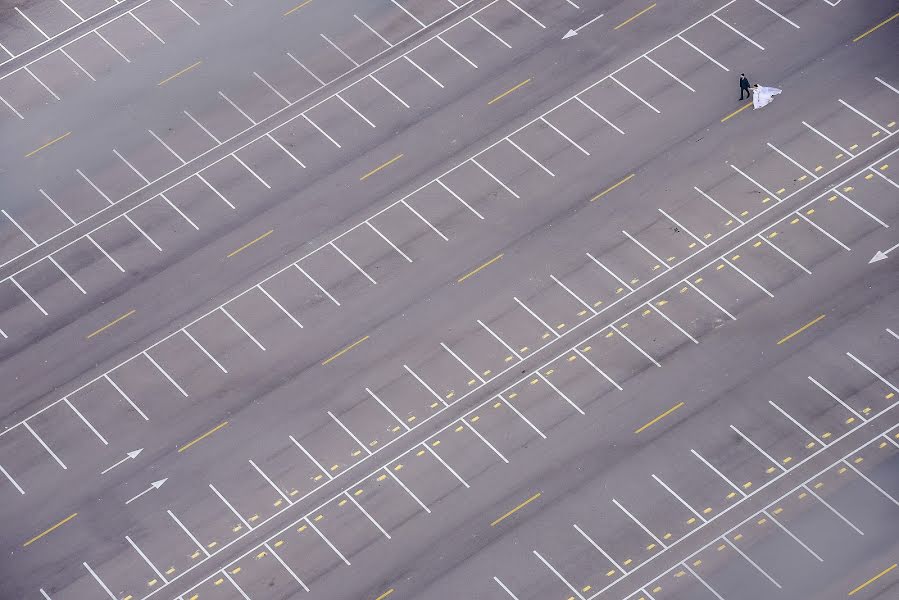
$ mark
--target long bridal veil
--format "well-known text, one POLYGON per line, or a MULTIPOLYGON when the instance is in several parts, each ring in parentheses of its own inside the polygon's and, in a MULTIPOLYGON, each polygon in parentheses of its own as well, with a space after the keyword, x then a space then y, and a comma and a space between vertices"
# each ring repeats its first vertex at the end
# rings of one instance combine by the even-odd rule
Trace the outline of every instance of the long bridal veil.
POLYGON ((772 87, 766 87, 760 86, 753 89, 753 105, 755 110, 765 106, 771 102, 774 96, 781 94, 782 90, 772 87))

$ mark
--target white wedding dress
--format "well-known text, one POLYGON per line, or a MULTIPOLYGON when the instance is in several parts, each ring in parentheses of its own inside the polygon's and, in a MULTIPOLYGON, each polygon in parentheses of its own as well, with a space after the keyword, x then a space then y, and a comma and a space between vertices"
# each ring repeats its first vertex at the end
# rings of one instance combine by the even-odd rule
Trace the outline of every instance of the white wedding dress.
POLYGON ((773 87, 764 87, 760 86, 753 89, 753 102, 754 110, 765 106, 771 102, 774 96, 779 94, 783 91, 773 87))

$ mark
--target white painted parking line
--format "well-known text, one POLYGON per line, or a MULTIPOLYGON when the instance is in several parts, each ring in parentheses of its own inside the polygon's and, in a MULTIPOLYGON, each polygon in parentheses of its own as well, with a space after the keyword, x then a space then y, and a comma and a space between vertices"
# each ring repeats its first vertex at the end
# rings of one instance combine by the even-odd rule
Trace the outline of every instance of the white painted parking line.
POLYGON ((760 50, 765 50, 765 48, 759 44, 749 37, 745 35, 741 32, 719 17, 714 13, 712 13, 711 17, 719 21, 723 25, 748 42, 760 50))
POLYGON ((308 517, 303 518, 307 523, 319 536, 335 553, 338 557, 342 559, 345 564, 349 566, 351 563, 347 559, 336 547, 329 539, 324 536, 321 532, 308 517))
POLYGON ((791 157, 769 142, 768 141, 767 146, 776 152, 784 158, 816 180, 820 178, 819 177, 791 157))
POLYGON ((742 489, 735 484, 718 469, 708 461, 700 454, 696 450, 691 448, 691 453, 695 456, 705 465, 722 479, 726 483, 745 498, 747 495, 742 489))
POLYGON ((761 240, 766 243, 787 259, 802 270, 807 274, 811 274, 811 271, 809 270, 777 246, 766 237, 759 235, 757 237, 761 240))
POLYGON ((369 77, 396 100, 406 108, 410 108, 410 106, 401 98, 372 74, 370 74, 369 77))
POLYGON ((286 55, 290 58, 304 70, 308 74, 318 81, 321 86, 323 86, 327 84, 315 74, 289 52, 286 52, 286 55))
POLYGON ((493 337, 498 341, 521 362, 522 359, 521 355, 504 340, 489 327, 478 318, 477 323, 489 333, 493 337))
POLYGON ((266 349, 251 333, 228 312, 224 304, 218 309, 226 316, 258 347, 263 351, 266 351, 266 349))
POLYGON ((601 375, 610 383, 620 391, 623 391, 623 388, 615 381, 610 377, 592 361, 588 358, 578 349, 574 347, 574 351, 590 366, 601 375))
POLYGON ((169 582, 166 578, 141 549, 130 537, 131 536, 126 535, 125 538, 136 552, 138 553, 147 564, 162 581, 167 584, 169 582))
POLYGON ((263 288, 261 284, 258 284, 256 287, 274 304, 289 318, 300 328, 302 329, 303 325, 288 311, 268 292, 263 288))
POLYGON ((51 39, 42 29, 23 12, 18 6, 13 6, 14 10, 32 26, 36 30, 47 40, 51 39))
POLYGON ((154 37, 162 44, 164 45, 165 41, 143 22, 135 15, 133 11, 129 11, 129 15, 148 32, 154 37))
POLYGON ((252 530, 253 528, 250 524, 236 509, 215 487, 211 482, 208 486, 219 498, 227 507, 238 519, 248 530, 252 530))
POLYGON ((201 24, 192 16, 178 4, 173 0, 169 0, 175 7, 192 21, 198 26, 201 24))
POLYGON ((278 141, 269 133, 265 135, 277 146, 281 149, 292 159, 299 165, 303 168, 306 168, 305 164, 284 146, 278 141))
POLYGON ((660 111, 647 101, 617 79, 613 75, 609 75, 609 78, 617 84, 652 110, 658 114, 660 114, 660 111))
POLYGON ((779 468, 782 472, 786 472, 788 469, 784 467, 781 463, 773 459, 773 458, 769 453, 764 450, 750 438, 736 427, 730 424, 730 428, 741 437, 744 441, 748 443, 770 462, 779 468))
POLYGON ((493 578, 500 587, 514 600, 519 600, 503 582, 495 576, 493 578))
POLYGON ((766 510, 762 513, 769 518, 773 522, 783 531, 807 551, 820 562, 824 560, 806 544, 776 519, 766 510))
POLYGON ((174 210, 197 231, 200 228, 179 208, 166 197, 164 193, 161 193, 159 196, 174 210))
POLYGON ((111 600, 118 600, 117 596, 111 592, 111 591, 104 581, 98 576, 88 564, 87 562, 82 562, 84 567, 108 595, 111 600))
POLYGON ((247 460, 251 466, 270 484, 289 505, 294 503, 290 499, 282 490, 279 486, 277 486, 271 478, 251 459, 247 460))
POLYGON ((188 393, 161 367, 156 360, 152 358, 147 351, 143 351, 142 353, 157 369, 184 397, 188 397, 188 393))
POLYGON ((108 441, 100 434, 90 421, 85 418, 84 416, 74 405, 66 396, 64 399, 64 402, 79 418, 100 440, 104 445, 108 445, 108 441))
POLYGON ((253 125, 257 125, 256 121, 251 118, 248 114, 235 103, 226 96, 223 92, 219 90, 218 94, 224 99, 236 110, 249 121, 253 125))
POLYGON ((197 340, 194 337, 186 328, 182 328, 182 332, 217 366, 222 372, 227 374, 228 372, 226 368, 197 340))
POLYGON ((694 188, 697 192, 716 206, 742 225, 746 223, 734 214, 721 204, 715 200, 709 195, 697 187, 695 185, 694 188))
POLYGON ((131 63, 130 59, 129 59, 104 37, 97 29, 92 32, 99 37, 103 42, 117 53, 122 59, 126 61, 126 63, 131 63))
POLYGON ((320 127, 315 123, 304 113, 302 115, 306 120, 308 122, 317 130, 330 141, 338 148, 341 148, 341 145, 329 135, 320 127))
POLYGON ((90 234, 83 236, 90 241, 120 272, 124 273, 125 269, 104 249, 98 244, 90 234))
POLYGON ((586 256, 599 266, 620 283, 623 287, 627 288, 631 292, 635 291, 633 287, 632 287, 625 281, 613 272, 600 261, 587 251, 586 256))
POLYGON ((231 156, 259 181, 262 185, 268 189, 271 189, 271 186, 259 175, 244 162, 236 153, 232 153, 231 156))
POLYGON ((294 263, 294 266, 311 282, 325 295, 337 306, 340 306, 340 303, 323 287, 302 268, 300 267, 298 263, 294 263))
POLYGON ((576 294, 567 286, 558 279, 554 275, 550 274, 550 278, 561 287, 570 295, 581 304, 590 311, 595 314, 598 312, 594 309, 586 302, 576 294))
POLYGON ((231 576, 230 574, 223 569, 221 572, 229 581, 243 598, 245 600, 251 600, 244 591, 231 576))
POLYGON ((851 251, 851 249, 831 234, 806 217, 804 214, 796 212, 796 215, 801 218, 813 227, 847 251, 851 251))
POLYGON ((562 336, 553 328, 528 307, 521 301, 517 297, 513 297, 513 300, 517 303, 523 308, 549 331, 551 331, 558 339, 562 336))
POLYGON ((497 34, 477 20, 473 14, 469 19, 473 22, 491 35, 508 49, 513 48, 506 41, 497 34))
POLYGON ((45 442, 34 430, 28 423, 27 420, 22 422, 22 424, 32 435, 39 443, 54 459, 59 465, 62 469, 67 470, 66 466, 61 460, 45 442))
POLYGON ((719 600, 724 600, 724 598, 702 578, 688 565, 684 561, 680 564, 689 571, 701 584, 719 600))
POLYGON ((305 448, 305 447, 296 440, 293 435, 288 435, 289 439, 304 453, 329 480, 333 479, 329 472, 323 467, 319 461, 312 456, 305 448))
POLYGON ((686 508, 696 517, 705 523, 708 522, 706 518, 696 510, 655 474, 651 474, 651 477, 667 491, 686 508))
POLYGON ((281 565, 303 588, 306 592, 310 591, 308 587, 299 577, 294 571, 277 553, 267 542, 264 545, 270 553, 281 565))
POLYGON ((371 127, 375 129, 376 125, 366 117, 339 94, 336 94, 336 97, 353 112, 367 123, 371 127))
POLYGON ((734 544, 730 540, 726 535, 720 538, 725 542, 752 566, 764 576, 774 585, 779 589, 783 587, 769 574, 763 569, 744 552, 734 544))
POLYGON ((585 600, 584 596, 572 584, 566 580, 558 570, 552 565, 539 553, 535 550, 532 550, 533 554, 551 571, 555 574, 557 578, 582 600, 585 600))
MULTIPOLYGON (((0 44, 0 49, 1 49, 7 53, 10 57, 11 58, 15 58, 16 55, 15 55, 11 52, 1 43, 0 44)), ((8 61, 3 61, 2 65, 3 64, 6 64, 4 63, 9 61, 7 60, 8 61)))
POLYGON ((575 147, 582 152, 585 156, 590 156, 590 153, 567 135, 560 130, 554 125, 547 120, 544 116, 538 118, 545 124, 553 130, 570 144, 575 147))
POLYGON ((658 208, 659 212, 674 224, 680 230, 686 233, 699 243, 705 247, 708 247, 708 244, 698 237, 672 217, 662 209, 658 208))
POLYGON ((520 196, 510 188, 492 173, 479 163, 476 158, 472 157, 469 161, 477 166, 486 174, 504 189, 511 195, 517 199, 520 199, 520 196))
POLYGON ((476 69, 479 67, 466 56, 453 46, 450 44, 438 34, 436 38, 444 44, 448 48, 465 61, 472 67, 476 69))
POLYGON ((13 485, 17 489, 21 495, 25 495, 25 492, 12 476, 8 473, 4 467, 0 463, 0 470, 3 474, 13 485))
POLYGON ((695 92, 696 90, 683 81, 661 65, 650 57, 648 53, 643 55, 643 57, 656 67, 661 70, 683 86, 692 92, 695 92))
POLYGON ((771 298, 774 298, 773 294, 760 284, 740 269, 728 259, 724 258, 724 262, 730 266, 739 273, 745 278, 752 283, 767 295, 771 298))
POLYGON ((574 402, 555 385, 546 378, 540 371, 536 371, 536 375, 541 379, 580 414, 585 416, 585 412, 574 402))
POLYGON ((700 343, 693 336, 686 331, 680 326, 661 311, 653 304, 649 302, 645 305, 654 311, 689 339, 695 344, 700 343))
POLYGON ((135 167, 115 148, 113 148, 112 151, 121 161, 143 180, 147 184, 151 183, 148 179, 135 167))
POLYGON ((540 27, 544 29, 547 27, 529 13, 523 9, 512 0, 506 0, 508 3, 518 10, 536 24, 540 27))
POLYGON ((470 488, 470 485, 441 457, 438 454, 431 446, 426 443, 422 443, 422 447, 429 451, 432 456, 437 460, 466 488, 470 488))
POLYGON ((851 528, 859 535, 864 535, 864 532, 860 529, 841 513, 835 509, 832 505, 827 502, 811 488, 804 484, 802 487, 841 520, 851 528))
POLYGON ((899 89, 896 88, 889 84, 879 77, 875 76, 874 79, 892 91, 897 94, 899 94, 899 89))
POLYGON ((339 426, 354 440, 359 447, 360 447, 370 456, 373 454, 365 444, 336 416, 329 410, 327 413, 337 424, 339 426))
POLYGON ((822 440, 815 435, 808 429, 773 401, 769 400, 768 403, 800 429, 812 439, 822 446, 828 446, 821 441, 822 440))
POLYGON ((845 154, 852 158, 856 156, 827 136, 814 127, 809 124, 805 121, 801 123, 814 133, 825 140, 845 154))
POLYGON ((448 405, 446 401, 439 395, 434 391, 432 387, 428 384, 407 365, 405 363, 403 366, 406 371, 411 375, 426 389, 439 401, 446 407, 448 405))
POLYGON ((214 187, 198 172, 195 176, 202 182, 221 199, 224 203, 228 205, 231 209, 236 210, 236 207, 226 198, 214 187))
POLYGON ((899 389, 889 381, 882 376, 859 359, 851 353, 847 352, 847 356, 857 363, 873 375, 885 385, 892 389, 895 393, 899 393, 899 389))
POLYGON ((394 481, 402 487, 411 498, 413 498, 426 513, 430 514, 431 510, 407 487, 405 483, 404 483, 395 475, 393 471, 386 466, 382 468, 394 481))
POLYGON ((539 167, 545 172, 552 177, 556 177, 554 173, 530 154, 523 149, 509 137, 504 138, 522 154, 539 167))
POLYGON ((614 566, 622 573, 626 575, 627 571, 620 566, 606 551, 575 523, 572 526, 599 552, 614 566))
POLYGON ((867 421, 868 419, 842 400, 822 384, 812 377, 808 376, 808 380, 810 381, 844 408, 862 421, 867 421))
POLYGON ((837 189, 833 187, 833 192, 834 192, 848 202, 865 214, 870 218, 885 228, 889 228, 889 225, 882 220, 878 217, 870 212, 837 189))
POLYGON ((387 539, 391 539, 391 536, 389 534, 355 499, 352 495, 345 491, 344 494, 368 519, 387 539))
POLYGON ((441 347, 445 350, 457 360, 462 366, 483 383, 485 383, 485 380, 463 360, 450 348, 443 342, 440 342, 441 347))
POLYGON ((840 98, 838 98, 838 102, 858 115, 879 129, 885 132, 889 135, 893 133, 888 129, 881 125, 866 115, 862 112, 846 102, 840 98))
POLYGON ((759 189, 763 191, 771 197, 776 199, 778 202, 782 202, 784 200, 763 186, 753 178, 749 176, 735 165, 729 162, 729 164, 734 170, 756 186, 759 189))
POLYGON ((21 119, 25 118, 10 104, 1 96, 0 97, 0 101, 2 101, 4 105, 5 105, 17 116, 21 119))
POLYGON ((471 431, 501 459, 504 463, 508 464, 509 460, 491 443, 465 418, 459 420, 471 431))
POLYGON ((150 420, 147 416, 113 380, 109 377, 108 373, 103 375, 106 380, 119 394, 123 399, 146 421, 150 420))
POLYGON ((772 13, 786 22, 795 28, 800 30, 800 26, 795 23, 760 0, 755 0, 755 2, 772 13))
POLYGON ((96 80, 91 73, 87 71, 84 67, 68 54, 64 48, 60 48, 59 51, 65 56, 77 67, 90 79, 95 82, 96 80))
POLYGON ((635 343, 618 328, 611 324, 610 327, 613 330, 645 357, 658 367, 662 367, 660 363, 635 343))
POLYGON ((22 287, 14 277, 9 277, 9 281, 10 281, 29 299, 32 303, 44 316, 48 316, 48 314, 40 304, 22 287))
MULTIPOLYGON (((82 22, 86 21, 85 20, 80 14, 73 9, 70 5, 65 2, 65 0, 59 0, 62 5, 66 8, 82 22)), ((92 16, 96 16, 96 13, 95 15, 92 16)))
POLYGON ((444 85, 414 61, 407 55, 403 55, 403 58, 421 72, 425 75, 439 87, 444 89, 444 85))
POLYGON ((659 545, 664 549, 668 548, 661 540, 631 513, 616 499, 612 497, 612 502, 632 520, 636 524, 659 545))
POLYGON ((345 259, 357 270, 369 280, 373 285, 378 283, 354 261, 345 253, 332 241, 328 243, 345 259))
MULTIPOLYGON (((438 177, 435 181, 457 200, 472 212, 476 216, 480 219, 484 221, 484 217, 468 203, 457 194, 451 189, 442 181, 438 177)), ((445 241, 447 238, 441 235, 445 241)))
POLYGON ((428 26, 415 16, 415 15, 409 11, 404 7, 396 0, 390 0, 396 6, 403 12, 418 23, 421 28, 425 28, 428 26))
POLYGON ((869 170, 880 177, 894 187, 899 188, 899 183, 897 183, 882 173, 878 170, 874 169, 873 167, 869 167, 869 170))
POLYGON ((186 110, 182 112, 193 122, 214 141, 217 145, 221 145, 221 141, 214 135, 211 132, 186 110))
POLYGON ((543 439, 547 439, 547 436, 528 419, 516 408, 501 395, 503 394, 498 394, 497 397, 511 410, 519 417, 537 433, 543 439))
POLYGON ((666 270, 671 270, 671 266, 667 264, 667 262, 663 260, 651 251, 643 244, 636 239, 630 234, 626 231, 622 229, 622 233, 641 248, 655 260, 666 268, 666 270))
POLYGON ((73 225, 77 225, 76 221, 54 201, 42 188, 38 190, 54 207, 56 207, 61 214, 73 225))
POLYGON ((253 75, 262 83, 267 87, 283 101, 284 101, 287 106, 291 105, 291 101, 287 98, 271 84, 255 71, 252 71, 253 75))
POLYGON ((345 52, 335 43, 322 33, 319 35, 327 42, 345 58, 352 63, 354 67, 358 67, 361 65, 345 52))
POLYGON ((22 234, 26 236, 29 240, 35 247, 39 245, 33 237, 14 219, 9 215, 5 209, 0 209, 0 210, 7 218, 22 234))
POLYGON ((890 329, 891 328, 886 328, 886 332, 893 336, 894 338, 899 339, 899 334, 898 334, 890 329))
POLYGON ((713 58, 681 35, 674 36, 679 39, 692 48, 711 62, 715 64, 727 72, 729 72, 728 68, 713 58))
POLYGON ((388 46, 388 48, 392 48, 393 44, 390 42, 361 18, 358 15, 354 14, 354 18, 361 24, 388 46))
POLYGON ((379 405, 383 408, 402 426, 407 430, 405 431, 410 431, 411 429, 406 423, 397 416, 395 412, 391 409, 370 389, 366 387, 366 391, 371 397, 377 401, 379 405))
POLYGON ((133 227, 159 251, 161 252, 162 248, 141 228, 137 224, 130 216, 126 211, 123 216, 133 227))
POLYGON ((115 204, 106 194, 85 175, 81 170, 76 168, 76 173, 80 175, 95 191, 99 194, 111 205, 115 204))

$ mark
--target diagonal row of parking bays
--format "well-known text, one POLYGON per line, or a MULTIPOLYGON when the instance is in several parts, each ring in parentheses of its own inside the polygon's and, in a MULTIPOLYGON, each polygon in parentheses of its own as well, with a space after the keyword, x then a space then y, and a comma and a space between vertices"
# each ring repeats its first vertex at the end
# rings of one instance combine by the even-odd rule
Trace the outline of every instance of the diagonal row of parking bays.
MULTIPOLYGON (((347 489, 325 505, 335 504, 339 513, 326 513, 320 506, 291 527, 304 535, 299 556, 319 558, 298 562, 293 554, 287 560, 275 549, 290 543, 283 535, 254 550, 254 561, 269 557, 279 569, 282 560, 293 566, 284 572, 286 583, 303 587, 338 564, 350 563, 354 550, 368 544, 346 534, 359 528, 324 529, 325 519, 348 514, 364 519, 380 537, 389 538, 390 526, 406 520, 379 506, 362 485, 366 480, 382 485, 387 481, 409 496, 404 503, 392 495, 388 505, 410 511, 426 511, 435 489, 470 485, 466 482, 496 462, 508 462, 508 456, 570 416, 583 413, 589 405, 642 370, 658 363, 680 344, 696 341, 728 315, 735 317, 742 305, 733 297, 742 298, 753 289, 762 298, 762 288, 751 276, 760 277, 759 271, 716 282, 722 261, 731 261, 736 248, 659 295, 472 410, 395 461, 347 489), (677 294, 699 292, 692 301, 692 314, 673 311, 677 294), (419 473, 414 464, 423 464, 427 458, 442 470, 419 473), (443 483, 423 485, 440 473, 446 474, 443 483), (668 350, 652 345, 652 339, 671 344, 668 350), (695 317, 696 308, 712 315, 705 320, 695 317), (312 542, 322 545, 314 552, 306 546, 312 542), (675 319, 691 324, 688 332, 675 319)), ((283 453, 249 462, 259 476, 258 483, 235 498, 210 485, 210 498, 221 508, 213 510, 209 503, 165 514, 152 528, 154 536, 132 540, 145 554, 168 563, 154 566, 171 581, 266 522, 425 421, 449 404, 436 393, 439 384, 423 380, 418 373, 433 372, 426 364, 407 371, 406 395, 399 387, 366 391, 371 399, 341 414, 331 414, 333 426, 301 440, 291 438, 283 453), (196 540, 199 546, 188 552, 170 551, 179 547, 171 535, 196 540), (419 409, 398 404, 418 384, 419 409), (411 421, 399 415, 424 415, 411 421)), ((785 469, 805 462, 801 452, 811 453, 845 436, 831 426, 817 435, 821 444, 792 449, 785 469)), ((448 362, 456 361, 456 373, 484 382, 482 375, 462 360, 472 360, 458 347, 445 346, 448 362)), ((239 585, 253 588, 255 579, 247 563, 236 563, 225 569, 239 585)), ((800 208, 767 231, 775 231, 829 196, 825 195, 800 208)), ((874 412, 860 404, 855 408, 862 416, 856 427, 886 411, 892 404, 874 412)), ((211 591, 231 582, 222 572, 204 583, 211 591)), ((130 570, 104 566, 96 569, 102 578, 130 570)), ((119 588, 136 590, 148 586, 132 582, 119 588)), ((724 504, 732 502, 738 493, 722 494, 724 504)), ((696 485, 690 489, 718 489, 722 486, 696 485)), ((638 557, 620 557, 630 566, 638 557)), ((660 539, 669 540, 671 532, 659 533, 660 539)), ((715 510, 725 511, 720 500, 716 500, 715 510)), ((863 180, 867 170, 855 175, 863 180)), ((658 545, 646 551, 650 557, 658 545)))

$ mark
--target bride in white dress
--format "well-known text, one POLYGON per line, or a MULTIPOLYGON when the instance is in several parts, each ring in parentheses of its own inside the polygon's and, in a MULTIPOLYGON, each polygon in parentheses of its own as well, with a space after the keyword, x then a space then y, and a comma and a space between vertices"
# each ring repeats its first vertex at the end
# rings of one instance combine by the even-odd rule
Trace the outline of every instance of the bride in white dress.
POLYGON ((759 86, 758 84, 754 84, 753 89, 753 102, 754 110, 765 106, 771 102, 774 96, 780 94, 782 90, 772 87, 759 86))

